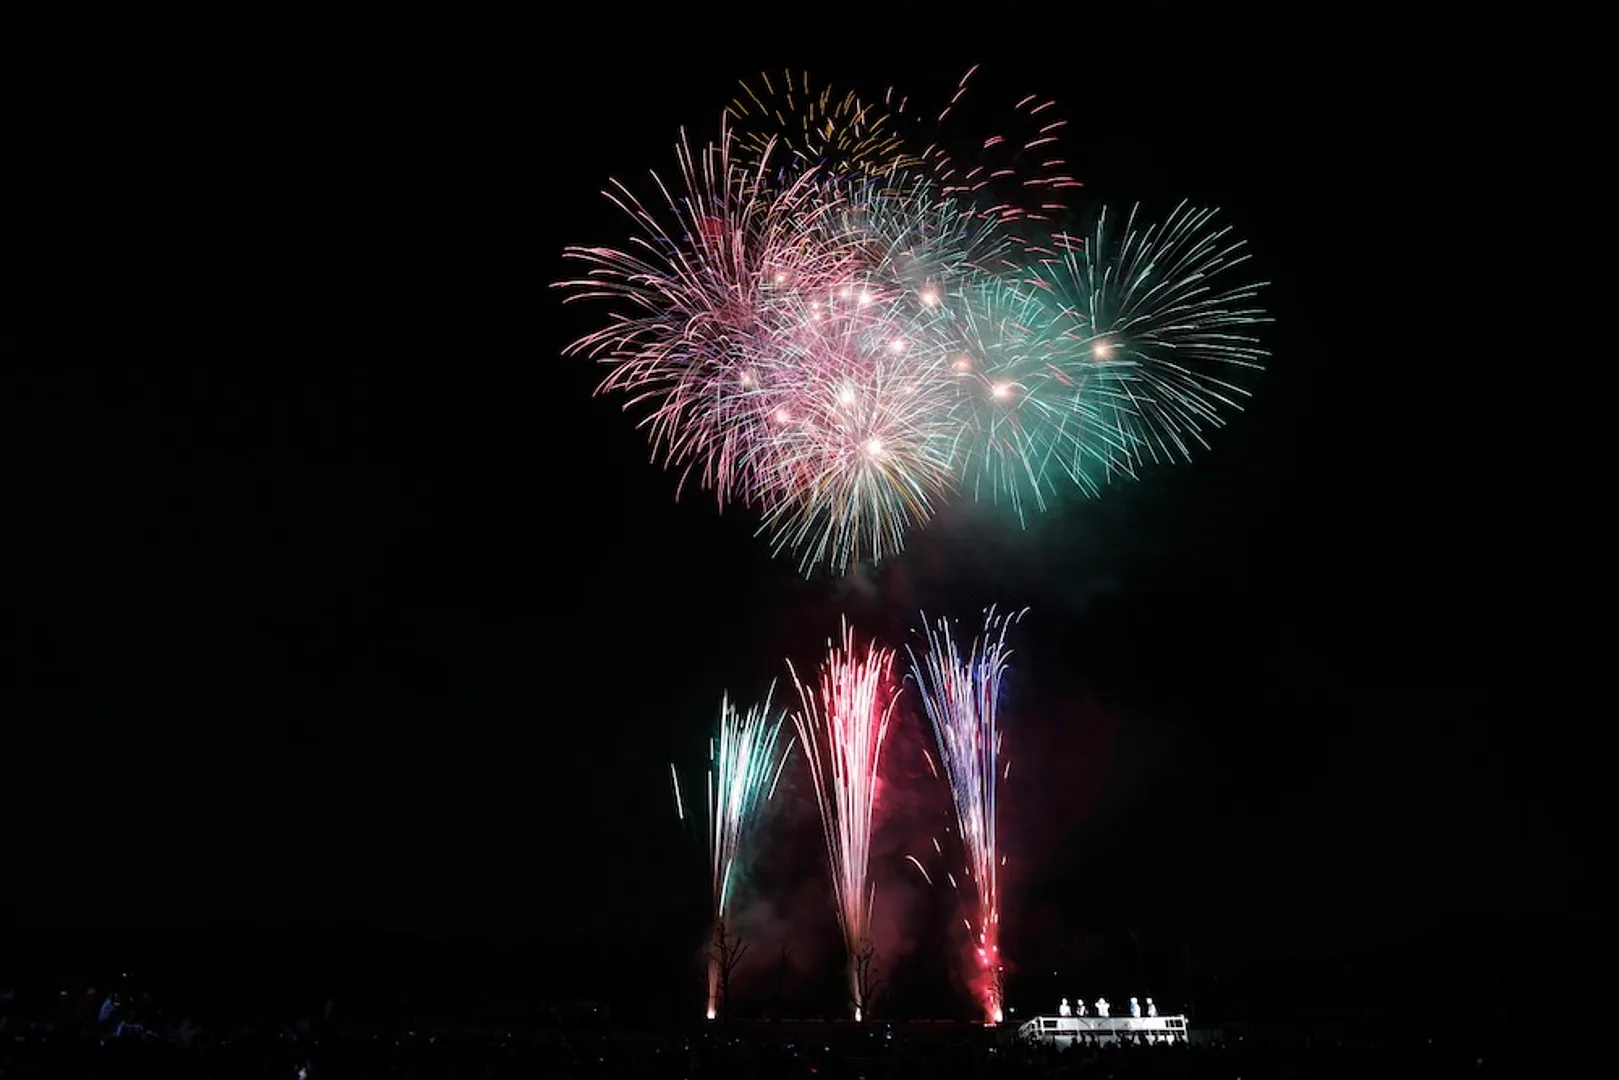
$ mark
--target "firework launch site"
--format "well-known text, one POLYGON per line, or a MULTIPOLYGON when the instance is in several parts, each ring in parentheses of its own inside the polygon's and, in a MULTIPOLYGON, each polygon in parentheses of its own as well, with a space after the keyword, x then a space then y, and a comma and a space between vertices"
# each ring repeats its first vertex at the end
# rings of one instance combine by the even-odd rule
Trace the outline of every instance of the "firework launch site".
POLYGON ((1356 1030, 1301 1026, 1241 1027, 1187 1042, 1030 1038, 1022 1028, 965 1022, 739 1021, 723 1024, 661 1024, 643 1014, 622 1019, 586 1002, 557 1002, 543 1008, 546 1018, 496 1024, 485 1019, 326 1012, 187 1006, 144 990, 137 979, 113 976, 114 988, 83 986, 78 975, 57 981, 47 996, 0 986, 0 1067, 8 1074, 114 1078, 163 1076, 180 1080, 266 1075, 315 1080, 381 1080, 386 1077, 593 1080, 640 1078, 647 1080, 923 1080, 927 1078, 1113 1078, 1234 1080, 1244 1077, 1326 1080, 1343 1077, 1485 1077, 1507 1075, 1493 1059, 1493 1043, 1483 1035, 1409 1026, 1363 1026, 1356 1030))

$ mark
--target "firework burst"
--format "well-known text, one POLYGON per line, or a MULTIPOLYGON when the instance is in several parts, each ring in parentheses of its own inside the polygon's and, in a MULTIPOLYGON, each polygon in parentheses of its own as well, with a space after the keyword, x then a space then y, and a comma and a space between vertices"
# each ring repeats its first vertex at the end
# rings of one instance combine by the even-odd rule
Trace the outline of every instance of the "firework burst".
POLYGON ((624 393, 627 409, 648 408, 645 426, 655 460, 714 491, 720 505, 749 498, 757 489, 747 468, 759 458, 754 448, 771 413, 769 394, 754 371, 759 342, 775 333, 767 318, 772 291, 843 275, 838 247, 803 242, 837 206, 806 176, 780 188, 766 175, 767 157, 749 168, 732 159, 733 139, 725 132, 719 142, 695 151, 684 136, 676 150, 680 182, 674 189, 653 174, 662 201, 649 206, 616 180, 605 195, 633 221, 637 231, 628 248, 569 247, 563 255, 585 267, 585 276, 557 283, 571 294, 566 299, 619 302, 605 326, 571 343, 564 354, 585 356, 610 368, 598 391, 624 393))
POLYGON ((769 451, 773 473, 772 504, 763 519, 776 551, 795 550, 804 569, 825 563, 840 572, 859 559, 879 560, 903 549, 907 533, 933 516, 935 506, 955 489, 950 459, 950 433, 936 399, 943 384, 934 363, 912 358, 884 356, 888 346, 862 348, 834 345, 846 358, 798 398, 790 422, 783 423, 769 451))
POLYGON ((783 169, 816 170, 835 175, 851 172, 880 174, 921 164, 907 149, 900 122, 905 102, 896 99, 891 89, 881 104, 864 104, 857 95, 814 83, 808 73, 787 71, 773 75, 767 72, 752 80, 743 80, 726 112, 726 120, 735 126, 742 149, 760 158, 781 146, 776 158, 783 169))
POLYGON ((1045 251, 1043 223, 1054 221, 1066 213, 1068 195, 1083 185, 1073 176, 1061 152, 1062 134, 1067 125, 1054 101, 1032 94, 1023 96, 998 116, 997 131, 986 137, 964 121, 970 93, 979 69, 976 65, 964 74, 951 98, 927 131, 928 147, 920 154, 925 166, 944 186, 947 194, 967 200, 979 215, 1006 225, 1027 222, 1035 227, 1018 235, 1038 251, 1045 251))
POLYGON ((850 993, 856 1021, 861 1020, 869 1004, 863 998, 865 988, 857 970, 857 959, 869 946, 874 889, 868 882, 871 834, 878 791, 880 759, 898 694, 891 678, 895 653, 873 642, 859 650, 852 629, 844 622, 841 644, 831 641, 814 685, 806 686, 788 663, 802 707, 793 716, 810 774, 823 827, 836 908, 847 951, 850 993))
POLYGON ((924 628, 925 649, 920 655, 911 648, 911 674, 934 732, 966 858, 964 873, 973 913, 967 920, 977 968, 972 981, 990 1023, 1002 1020, 999 870, 1004 858, 998 851, 997 786, 1008 764, 1003 761, 999 717, 1001 686, 1010 655, 1006 638, 1009 630, 1024 614, 999 615, 993 607, 986 612, 982 631, 964 651, 946 618, 924 628))
POLYGON ((963 297, 960 345, 949 360, 957 391, 951 408, 957 441, 951 465, 974 500, 1008 505, 1022 524, 1031 513, 1045 512, 1059 491, 1070 484, 1086 495, 1096 495, 1109 477, 1131 472, 1130 443, 1118 429, 1119 370, 1097 359, 1080 323, 1045 290, 1022 280, 988 278, 963 297))
POLYGON ((1117 243, 1105 209, 1090 237, 1079 243, 1063 242, 1067 253, 1043 266, 1036 277, 1065 315, 1077 322, 1073 336, 1090 355, 1087 361, 1113 371, 1106 396, 1098 402, 1137 462, 1162 464, 1188 460, 1197 448, 1207 448, 1205 433, 1223 424, 1226 414, 1239 410, 1248 392, 1238 380, 1263 368, 1267 354, 1253 331, 1270 320, 1254 301, 1265 283, 1248 281, 1233 273, 1249 259, 1244 242, 1215 221, 1218 211, 1181 204, 1161 222, 1140 222, 1137 206, 1126 215, 1117 243))
MULTIPOLYGON (((1055 101, 1027 94, 999 114, 1002 129, 986 137, 964 119, 973 104, 978 66, 964 73, 947 102, 935 114, 924 112, 891 88, 875 103, 815 82, 807 73, 790 71, 742 81, 724 116, 736 127, 741 148, 757 156, 775 149, 778 170, 784 175, 816 170, 827 176, 890 176, 903 172, 927 176, 976 216, 1002 224, 1051 221, 1063 213, 1068 192, 1079 187, 1059 149, 1066 121, 1058 115, 1055 101)), ((1038 228, 1027 235, 1041 237, 1038 228)))
POLYGON ((838 210, 817 224, 836 231, 819 242, 839 251, 843 279, 821 283, 821 291, 781 289, 771 297, 772 322, 783 329, 760 362, 771 385, 793 388, 790 398, 775 401, 773 436, 759 445, 765 524, 777 551, 793 550, 806 571, 820 564, 841 571, 860 559, 877 560, 903 549, 908 533, 931 518, 937 505, 957 491, 960 425, 951 405, 958 393, 951 365, 972 318, 969 298, 984 275, 1011 267, 1012 245, 1005 231, 944 197, 936 183, 905 176, 847 178, 825 186, 835 191, 838 210))
POLYGON ((1246 396, 1242 378, 1266 358, 1253 329, 1267 320, 1253 302, 1260 288, 1235 274, 1247 255, 1212 211, 1180 207, 1161 223, 1139 222, 1133 209, 1119 231, 1105 212, 1087 238, 1048 232, 1074 182, 1058 152, 1063 125, 1049 101, 1027 96, 1005 113, 1006 134, 977 139, 965 119, 970 71, 942 112, 926 121, 891 93, 876 107, 791 75, 742 86, 717 142, 696 150, 681 136, 676 184, 652 177, 659 198, 646 204, 616 182, 607 196, 630 217, 636 232, 625 248, 568 248, 584 275, 561 283, 571 296, 615 303, 606 324, 568 347, 608 367, 600 388, 640 411, 654 460, 714 495, 719 506, 751 506, 776 554, 795 558, 806 575, 890 557, 947 502, 961 495, 1010 507, 1020 523, 1048 508, 1061 489, 1092 495, 1148 465, 1186 459, 1246 396))

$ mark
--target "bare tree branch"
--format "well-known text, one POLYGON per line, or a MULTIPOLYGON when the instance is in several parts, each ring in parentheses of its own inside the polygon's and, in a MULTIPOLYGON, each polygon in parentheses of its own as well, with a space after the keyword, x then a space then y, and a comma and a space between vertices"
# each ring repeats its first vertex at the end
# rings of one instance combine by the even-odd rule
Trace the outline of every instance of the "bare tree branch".
POLYGON ((718 974, 718 1010, 721 1017, 726 1015, 731 977, 747 952, 748 945, 739 938, 731 937, 725 922, 721 920, 716 923, 709 956, 718 974))
POLYGON ((869 1019, 871 1004, 883 985, 876 963, 876 946, 868 939, 859 946, 852 957, 853 978, 851 987, 854 999, 852 1003, 856 1011, 857 1019, 869 1019))

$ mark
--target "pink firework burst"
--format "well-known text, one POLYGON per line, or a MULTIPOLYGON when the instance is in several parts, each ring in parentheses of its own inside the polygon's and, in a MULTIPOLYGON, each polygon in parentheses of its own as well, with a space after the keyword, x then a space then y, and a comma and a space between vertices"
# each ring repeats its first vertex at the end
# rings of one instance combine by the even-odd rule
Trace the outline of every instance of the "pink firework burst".
POLYGON ((653 174, 660 200, 649 205, 616 180, 605 196, 631 218, 636 230, 627 248, 569 247, 564 257, 585 267, 585 275, 556 283, 568 292, 567 301, 602 300, 619 303, 605 325, 570 344, 565 354, 583 355, 610 368, 598 391, 624 393, 627 409, 647 408, 644 425, 656 460, 714 492, 720 505, 749 500, 761 489, 749 469, 759 458, 751 452, 771 411, 761 397, 756 368, 760 342, 776 335, 769 323, 769 295, 840 273, 839 249, 813 241, 819 219, 837 209, 807 174, 783 187, 766 174, 767 158, 748 166, 733 159, 729 132, 716 143, 696 150, 683 136, 677 150, 679 183, 672 187, 653 174))

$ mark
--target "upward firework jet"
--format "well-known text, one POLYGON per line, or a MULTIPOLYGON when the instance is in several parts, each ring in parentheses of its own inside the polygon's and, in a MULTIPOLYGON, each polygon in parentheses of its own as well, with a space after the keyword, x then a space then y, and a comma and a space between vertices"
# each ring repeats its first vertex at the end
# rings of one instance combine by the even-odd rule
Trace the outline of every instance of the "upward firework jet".
POLYGON ((975 912, 966 922, 973 937, 977 969, 973 988, 984 1005, 986 1020, 997 1024, 1002 1020, 1001 960, 998 942, 1000 923, 998 868, 997 784, 1004 774, 998 712, 1001 684, 1010 654, 1006 640, 1009 629, 1022 617, 1022 610, 1008 617, 988 609, 981 634, 963 651, 947 618, 924 627, 925 653, 910 650, 912 673, 937 740, 943 769, 951 791, 956 817, 967 860, 964 870, 975 912))
POLYGON ((856 961, 869 946, 871 912, 875 892, 867 881, 872 827, 882 750, 898 694, 892 683, 893 651, 874 643, 858 651, 852 630, 845 621, 841 645, 828 641, 828 655, 821 665, 815 685, 806 687, 788 662, 802 705, 793 718, 808 764, 822 822, 837 912, 847 949, 851 998, 856 1021, 862 1020, 867 1005, 856 961))
MULTIPOLYGON (((710 743, 711 762, 708 777, 708 852, 710 857, 714 931, 729 924, 741 844, 760 806, 771 797, 794 744, 791 739, 783 745, 779 739, 786 711, 772 709, 773 683, 763 702, 742 712, 727 697, 723 699, 719 729, 710 743)), ((708 957, 707 1018, 715 1019, 723 958, 715 948, 708 957)), ((677 777, 674 781, 677 812, 685 816, 677 777)))

